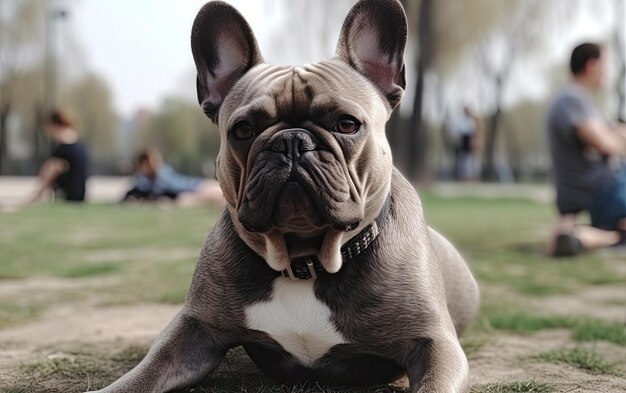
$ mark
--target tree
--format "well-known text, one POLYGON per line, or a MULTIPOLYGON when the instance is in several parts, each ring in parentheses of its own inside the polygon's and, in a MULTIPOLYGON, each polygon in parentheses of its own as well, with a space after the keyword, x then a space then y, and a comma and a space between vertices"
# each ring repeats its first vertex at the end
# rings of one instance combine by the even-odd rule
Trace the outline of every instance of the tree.
POLYGON ((619 121, 623 123, 626 122, 626 30, 626 6, 624 0, 614 0, 614 5, 616 18, 614 32, 615 55, 616 59, 618 74, 616 86, 616 91, 618 99, 618 110, 617 117, 619 121))
POLYGON ((41 92, 41 88, 23 89, 25 76, 34 77, 40 80, 39 73, 43 71, 41 65, 43 50, 43 23, 45 12, 45 3, 39 0, 1 0, 0 5, 0 174, 4 173, 8 152, 8 141, 7 118, 12 113, 21 113, 23 119, 32 119, 37 106, 33 101, 34 95, 41 92))
POLYGON ((211 170, 206 168, 207 164, 212 166, 217 156, 220 144, 219 132, 216 126, 212 125, 196 104, 185 99, 177 97, 167 97, 163 101, 159 109, 150 115, 138 132, 138 146, 145 147, 156 147, 161 151, 166 161, 189 174, 205 174, 211 170))
POLYGON ((111 158, 115 150, 115 131, 118 125, 117 116, 113 107, 111 92, 105 80, 93 73, 87 73, 78 80, 72 83, 63 94, 62 106, 68 108, 76 114, 78 122, 77 127, 83 138, 88 144, 91 152, 96 160, 106 160, 111 158))
POLYGON ((117 120, 111 106, 111 95, 103 79, 86 71, 82 48, 76 34, 60 34, 63 45, 57 45, 56 35, 51 34, 58 21, 67 15, 66 9, 57 7, 63 4, 57 0, 0 0, 0 174, 5 171, 9 151, 6 119, 10 116, 17 119, 19 139, 29 142, 32 158, 28 172, 33 173, 47 153, 46 148, 47 142, 40 131, 42 116, 53 105, 63 104, 76 113, 85 138, 93 147, 92 151, 99 157, 112 153, 112 146, 117 120), (61 93, 63 100, 58 100, 57 90, 61 93), (57 88, 57 81, 62 82, 57 88))
POLYGON ((413 60, 409 59, 408 67, 415 67, 415 82, 407 96, 412 98, 412 109, 408 121, 394 120, 393 124, 398 124, 398 130, 390 130, 390 134, 396 132, 400 134, 395 145, 404 147, 405 152, 401 152, 398 164, 411 179, 415 180, 420 174, 426 160, 427 139, 424 118, 424 111, 426 88, 426 82, 429 73, 444 74, 453 70, 462 62, 465 47, 483 37, 490 28, 501 20, 519 0, 512 0, 505 2, 494 0, 475 0, 470 3, 451 0, 405 0, 403 3, 407 11, 410 32, 408 53, 417 54, 413 60))
POLYGON ((575 5, 572 1, 556 0, 548 2, 541 0, 528 0, 518 3, 516 8, 511 10, 510 16, 506 19, 495 29, 476 45, 476 56, 485 76, 491 85, 492 111, 487 126, 484 156, 483 175, 484 180, 499 180, 495 160, 495 150, 503 109, 504 96, 510 82, 514 68, 521 58, 528 58, 546 49, 545 44, 550 41, 545 39, 549 28, 561 27, 559 21, 572 15, 568 10, 574 9, 575 5))

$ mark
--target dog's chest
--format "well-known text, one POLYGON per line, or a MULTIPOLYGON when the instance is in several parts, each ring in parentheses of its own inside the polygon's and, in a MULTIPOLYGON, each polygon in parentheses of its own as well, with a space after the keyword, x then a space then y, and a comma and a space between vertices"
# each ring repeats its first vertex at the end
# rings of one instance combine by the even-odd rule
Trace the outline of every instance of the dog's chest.
POLYGON ((273 282, 273 292, 270 301, 257 303, 245 309, 247 328, 262 331, 269 335, 280 344, 283 348, 305 365, 311 365, 325 354, 335 345, 348 343, 346 339, 337 330, 331 320, 331 310, 314 295, 314 280, 291 280, 280 276, 273 282))

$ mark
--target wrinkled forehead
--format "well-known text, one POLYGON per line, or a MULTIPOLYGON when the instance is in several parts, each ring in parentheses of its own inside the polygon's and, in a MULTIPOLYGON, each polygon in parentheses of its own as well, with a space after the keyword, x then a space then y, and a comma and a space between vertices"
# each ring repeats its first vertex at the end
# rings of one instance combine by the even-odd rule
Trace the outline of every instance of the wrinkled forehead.
POLYGON ((344 62, 330 60, 301 66, 274 66, 263 64, 252 69, 236 83, 224 102, 220 114, 220 128, 234 124, 242 117, 253 116, 266 117, 294 124, 317 118, 322 118, 331 113, 343 112, 358 117, 364 117, 376 104, 381 105, 378 90, 365 78, 344 62))

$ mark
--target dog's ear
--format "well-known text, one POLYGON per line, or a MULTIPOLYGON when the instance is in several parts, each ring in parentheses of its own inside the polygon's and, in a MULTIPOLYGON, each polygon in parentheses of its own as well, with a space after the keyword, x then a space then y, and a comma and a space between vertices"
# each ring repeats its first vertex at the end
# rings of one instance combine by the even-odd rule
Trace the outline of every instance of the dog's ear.
POLYGON ((254 35, 249 25, 240 13, 230 5, 220 1, 215 1, 205 4, 196 17, 192 28, 191 39, 192 51, 197 70, 197 90, 198 100, 205 114, 216 124, 220 105, 234 84, 250 69, 263 61, 254 35))
POLYGON ((405 79, 405 69, 403 55, 407 38, 407 21, 403 8, 398 0, 361 0, 352 8, 343 24, 336 52, 339 57, 345 61, 375 84, 389 101, 392 109, 399 103, 406 84, 405 79))

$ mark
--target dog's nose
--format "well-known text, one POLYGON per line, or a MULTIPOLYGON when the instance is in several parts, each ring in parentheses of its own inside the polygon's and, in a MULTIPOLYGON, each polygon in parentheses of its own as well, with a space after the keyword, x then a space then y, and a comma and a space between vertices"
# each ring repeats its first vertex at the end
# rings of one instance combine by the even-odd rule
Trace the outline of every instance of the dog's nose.
POLYGON ((289 129, 280 131, 270 139, 270 147, 273 152, 282 153, 288 156, 298 155, 301 153, 315 150, 319 144, 314 135, 308 131, 303 129, 289 129))

